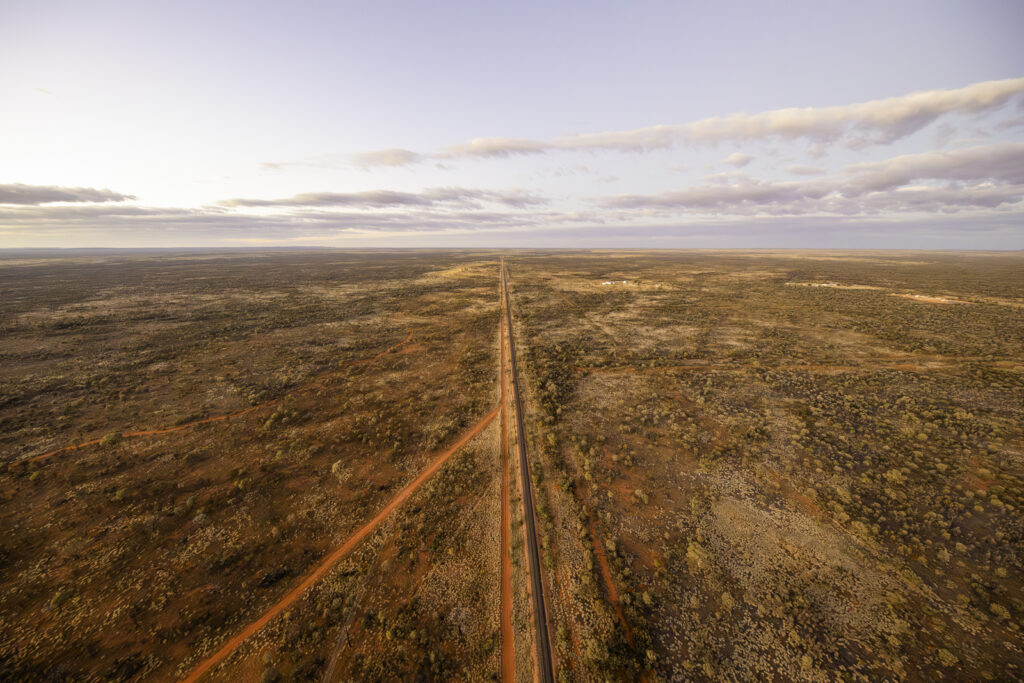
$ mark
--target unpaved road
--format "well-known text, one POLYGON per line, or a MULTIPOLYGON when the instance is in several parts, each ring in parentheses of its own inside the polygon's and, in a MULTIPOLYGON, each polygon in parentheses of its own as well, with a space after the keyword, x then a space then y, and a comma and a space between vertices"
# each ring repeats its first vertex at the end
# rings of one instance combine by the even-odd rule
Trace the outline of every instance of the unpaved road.
POLYGON ((441 467, 451 456, 480 432, 497 417, 500 407, 495 407, 492 411, 461 436, 457 442, 441 453, 410 483, 403 488, 377 515, 358 530, 339 547, 322 560, 312 571, 260 617, 251 623, 214 653, 195 666, 189 674, 182 679, 181 683, 195 683, 209 670, 223 661, 238 647, 296 601, 340 561, 344 558, 384 520, 441 467))
POLYGON ((512 581, 512 569, 510 549, 510 492, 507 432, 506 389, 505 320, 501 317, 500 326, 500 338, 501 434, 502 500, 501 511, 501 622, 502 638, 501 669, 502 681, 515 682, 515 658, 514 649, 512 581))
POLYGON ((530 590, 535 629, 534 633, 536 665, 536 678, 542 683, 553 683, 555 679, 544 593, 544 586, 536 528, 535 513, 527 452, 522 408, 517 371, 514 337, 504 263, 502 258, 501 265, 501 284, 509 342, 509 351, 516 422, 517 446, 520 468, 522 496, 526 534, 525 544, 530 576, 530 590))

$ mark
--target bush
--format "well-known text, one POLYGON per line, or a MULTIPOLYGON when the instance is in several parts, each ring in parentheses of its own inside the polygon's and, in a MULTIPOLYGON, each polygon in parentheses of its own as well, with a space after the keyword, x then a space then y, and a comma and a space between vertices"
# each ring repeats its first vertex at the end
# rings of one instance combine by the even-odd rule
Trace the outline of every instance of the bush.
POLYGON ((331 472, 340 482, 344 482, 350 475, 350 470, 344 467, 343 461, 339 459, 331 465, 331 472))
POLYGON ((63 586, 51 597, 50 606, 53 608, 58 608, 68 600, 74 593, 73 587, 68 586, 63 586))
POLYGON ((123 440, 123 435, 119 432, 111 432, 104 436, 101 441, 100 446, 107 447, 115 445, 119 443, 123 440))

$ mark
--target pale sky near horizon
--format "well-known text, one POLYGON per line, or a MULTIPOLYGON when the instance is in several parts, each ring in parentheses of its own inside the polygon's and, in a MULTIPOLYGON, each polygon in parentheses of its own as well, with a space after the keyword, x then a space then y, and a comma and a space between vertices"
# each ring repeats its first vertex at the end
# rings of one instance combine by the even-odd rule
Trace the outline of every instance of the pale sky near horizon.
POLYGON ((1024 249, 1024 2, 561 2, 58 2, 9 0, 0 5, 0 247, 304 246, 734 247, 1024 249))

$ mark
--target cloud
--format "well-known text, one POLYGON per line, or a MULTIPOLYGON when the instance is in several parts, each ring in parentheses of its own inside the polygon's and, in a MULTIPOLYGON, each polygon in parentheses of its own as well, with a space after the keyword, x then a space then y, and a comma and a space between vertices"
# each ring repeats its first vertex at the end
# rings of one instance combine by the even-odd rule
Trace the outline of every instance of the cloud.
POLYGON ((741 114, 706 119, 686 126, 685 131, 689 141, 705 143, 771 138, 788 139, 805 139, 815 143, 834 143, 842 141, 853 147, 890 143, 918 131, 942 116, 951 113, 971 114, 994 110, 1024 93, 1024 78, 977 83, 960 89, 917 92, 902 96, 849 105, 818 108, 791 108, 769 111, 753 115, 741 114))
POLYGON ((841 195, 842 184, 855 176, 784 183, 757 180, 735 172, 712 177, 705 185, 656 196, 620 196, 603 201, 603 208, 581 212, 525 208, 511 209, 500 203, 481 209, 448 202, 466 194, 461 188, 438 188, 411 196, 428 195, 434 202, 366 207, 325 203, 314 192, 296 197, 313 197, 314 206, 286 204, 247 212, 243 206, 211 206, 194 209, 150 207, 119 203, 23 205, 0 206, 0 241, 8 246, 98 244, 137 245, 228 244, 320 244, 332 242, 386 246, 448 246, 541 245, 557 239, 562 246, 599 245, 606 236, 620 246, 670 246, 675 238, 698 239, 690 246, 729 246, 725 236, 735 232, 737 246, 752 246, 761 234, 764 246, 822 246, 822 235, 831 234, 855 246, 863 226, 869 239, 879 229, 911 246, 978 246, 984 243, 964 237, 974 231, 986 232, 993 246, 1019 246, 1023 211, 1018 203, 1024 195, 1024 185, 987 182, 969 185, 957 181, 940 187, 911 185, 851 198, 841 195), (961 240, 954 243, 934 241, 947 238, 961 240))
POLYGON ((499 191, 458 188, 435 188, 424 190, 421 196, 436 203, 446 203, 472 206, 481 202, 499 204, 510 207, 519 208, 548 204, 547 198, 519 189, 499 191))
POLYGON ((618 195, 598 201, 605 208, 653 214, 784 215, 818 214, 857 215, 910 212, 953 213, 968 209, 1000 209, 1024 201, 1024 143, 1005 143, 948 152, 933 152, 895 157, 881 162, 849 165, 839 178, 779 182, 752 178, 741 173, 721 174, 708 178, 702 185, 651 195, 618 195))
POLYGON ((409 150, 393 148, 351 155, 352 162, 359 167, 366 168, 378 166, 386 166, 390 167, 407 165, 417 163, 423 160, 422 155, 409 150))
POLYGON ((27 205, 36 205, 63 202, 83 203, 108 202, 117 202, 137 199, 133 196, 114 192, 107 189, 79 188, 52 186, 38 186, 19 184, 2 184, 0 188, 0 204, 27 205))
POLYGON ((663 125, 656 125, 632 130, 592 133, 561 137, 552 144, 552 148, 567 151, 584 151, 605 150, 625 152, 645 152, 673 147, 679 141, 681 126, 663 125))
POLYGON ((298 194, 288 198, 270 199, 238 198, 227 199, 217 203, 221 206, 236 208, 272 207, 285 208, 310 208, 340 206, 362 207, 371 208, 428 205, 429 201, 415 194, 382 190, 353 193, 335 193, 323 192, 298 194))
POLYGON ((991 111, 1024 94, 1024 78, 977 83, 960 89, 917 92, 902 96, 842 106, 779 109, 753 114, 736 114, 709 118, 686 124, 655 126, 628 131, 563 138, 555 144, 559 148, 594 147, 623 150, 668 148, 680 143, 702 145, 772 139, 809 141, 814 144, 844 143, 852 147, 891 143, 918 131, 942 116, 949 113, 974 114, 991 111))
POLYGON ((543 196, 516 188, 503 190, 438 187, 416 193, 386 190, 346 193, 303 193, 281 199, 231 199, 215 205, 196 208, 154 207, 115 203, 65 204, 0 204, 0 241, 59 235, 111 236, 162 235, 177 239, 209 241, 211 234, 221 239, 303 239, 314 234, 469 234, 481 230, 522 230, 572 224, 586 219, 599 224, 601 216, 539 209, 549 201, 543 196))
POLYGON ((27 206, 0 208, 0 238, 6 246, 146 246, 321 245, 381 247, 480 247, 509 246, 577 248, 581 245, 626 248, 652 247, 769 248, 795 247, 878 248, 1022 248, 1020 227, 1024 212, 1003 212, 917 216, 814 216, 738 217, 689 218, 630 216, 620 219, 613 211, 589 212, 487 212, 473 211, 433 214, 428 210, 414 214, 390 212, 333 211, 296 215, 252 215, 227 211, 166 209, 112 204, 108 206, 27 206))
POLYGON ((0 206, 0 220, 15 220, 40 217, 56 219, 100 218, 108 216, 131 217, 169 216, 173 215, 180 216, 199 215, 205 213, 205 210, 164 207, 149 207, 119 204, 92 204, 88 205, 55 206, 51 205, 0 206))
POLYGON ((829 193, 829 187, 797 182, 774 182, 744 177, 727 184, 714 183, 652 195, 618 195, 600 201, 604 207, 619 209, 659 209, 683 212, 710 213, 748 212, 751 207, 770 210, 792 206, 806 199, 820 199, 829 193))
POLYGON ((439 158, 469 157, 490 158, 506 158, 511 156, 536 154, 545 152, 552 146, 548 143, 530 140, 501 138, 475 138, 463 143, 447 147, 442 154, 438 155, 439 158))
POLYGON ((994 127, 995 130, 1011 130, 1020 127, 1024 127, 1024 116, 1021 117, 1010 119, 997 123, 994 127))
POLYGON ((455 232, 468 235, 478 231, 537 230, 586 222, 600 224, 600 214, 529 210, 525 211, 457 209, 453 210, 418 207, 403 211, 326 209, 314 212, 249 213, 230 211, 215 207, 188 209, 111 205, 107 206, 24 206, 0 208, 0 239, 10 241, 19 236, 72 235, 77 234, 110 236, 115 235, 159 235, 198 238, 208 241, 211 234, 228 241, 239 239, 300 239, 325 233, 358 235, 379 234, 436 235, 455 232))
POLYGON ((723 160, 723 163, 729 164, 735 166, 736 168, 740 168, 744 167, 754 160, 754 157, 743 153, 735 152, 737 153, 730 154, 727 158, 723 160))
POLYGON ((1018 203, 1024 198, 1024 185, 981 185, 970 187, 960 187, 954 186, 934 187, 926 186, 902 188, 896 191, 872 194, 860 201, 859 206, 862 213, 873 215, 895 212, 954 213, 965 209, 980 208, 994 209, 1018 203))
POLYGON ((477 138, 447 147, 433 155, 423 155, 403 150, 396 156, 393 149, 366 153, 369 158, 379 155, 391 165, 414 163, 430 159, 493 158, 543 154, 558 151, 600 151, 641 152, 669 149, 682 145, 701 146, 771 140, 807 141, 813 154, 823 154, 826 145, 841 144, 851 148, 889 144, 915 133, 947 114, 981 114, 995 111, 1013 100, 1024 103, 1024 77, 976 83, 962 88, 923 91, 895 97, 839 106, 777 109, 753 114, 741 113, 712 117, 688 123, 657 125, 622 131, 611 131, 564 136, 549 141, 499 137, 477 138))
POLYGON ((975 181, 988 180, 1014 184, 1024 184, 1024 143, 1002 143, 952 151, 937 151, 895 157, 881 162, 858 163, 846 167, 845 171, 853 176, 848 192, 857 191, 861 192, 876 191, 905 185, 915 180, 930 179, 965 181, 975 181))
POLYGON ((651 196, 639 195, 620 195, 606 199, 601 204, 607 208, 640 210, 643 215, 699 214, 757 216, 830 215, 850 216, 910 212, 939 213, 955 213, 969 208, 992 209, 1015 204, 1024 199, 1024 185, 959 188, 955 187, 918 187, 873 194, 860 198, 850 198, 828 184, 817 185, 799 182, 775 182, 749 179, 745 182, 722 186, 705 185, 651 196))
POLYGON ((795 164, 787 166, 785 170, 789 173, 795 175, 803 175, 808 176, 819 175, 823 175, 827 172, 823 168, 814 166, 795 164))
POLYGON ((298 194, 288 198, 266 199, 233 198, 218 202, 219 206, 235 208, 249 208, 264 207, 313 209, 328 207, 347 207, 371 209, 419 207, 474 207, 486 202, 516 208, 546 204, 546 198, 517 189, 497 191, 451 187, 446 188, 431 188, 418 193, 378 190, 349 193, 320 192, 298 194))

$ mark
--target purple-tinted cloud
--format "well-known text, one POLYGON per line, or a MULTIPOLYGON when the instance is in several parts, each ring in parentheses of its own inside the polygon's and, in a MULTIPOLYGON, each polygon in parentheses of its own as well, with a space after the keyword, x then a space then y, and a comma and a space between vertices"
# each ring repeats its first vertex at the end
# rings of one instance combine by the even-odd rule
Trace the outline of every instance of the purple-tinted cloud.
POLYGON ((839 215, 869 215, 890 212, 922 212, 949 213, 971 208, 999 208, 1017 204, 1024 198, 1024 143, 1005 143, 948 152, 934 152, 896 157, 882 162, 853 164, 838 178, 798 181, 769 181, 734 173, 712 176, 701 185, 652 195, 619 195, 601 200, 600 204, 609 209, 674 214, 768 215, 834 214, 839 215))
POLYGON ((753 156, 737 152, 732 154, 731 154, 723 160, 723 163, 731 165, 737 168, 741 168, 746 166, 754 160, 753 156))
POLYGON ((785 168, 786 172, 795 175, 813 176, 818 175, 824 175, 827 171, 823 168, 809 165, 793 164, 795 165, 790 165, 785 168))
POLYGON ((122 194, 106 189, 98 189, 77 187, 39 186, 19 184, 0 185, 0 204, 19 205, 37 205, 63 202, 78 203, 117 202, 136 199, 131 195, 122 194))
POLYGON ((351 159, 354 164, 363 168, 368 168, 376 166, 402 166, 417 163, 423 160, 423 156, 409 150, 393 148, 357 154, 352 155, 351 159))
POLYGON ((651 126, 631 130, 591 133, 567 136, 548 141, 500 137, 478 138, 450 146, 435 155, 423 155, 401 150, 404 156, 396 156, 385 150, 359 155, 368 161, 380 154, 381 164, 415 163, 429 159, 476 158, 503 158, 560 151, 598 151, 639 152, 671 148, 681 145, 711 145, 769 140, 806 141, 821 152, 827 144, 842 144, 852 148, 889 144, 915 133, 947 114, 980 114, 997 110, 1012 101, 1024 101, 1024 77, 976 83, 962 88, 916 92, 901 96, 841 106, 778 109, 754 114, 736 114, 713 117, 689 123, 651 126))
POLYGON ((220 206, 235 208, 257 207, 296 208, 352 207, 357 208, 400 208, 413 207, 476 206, 482 203, 500 204, 510 207, 524 207, 544 204, 548 201, 541 196, 516 189, 503 191, 482 190, 452 187, 427 189, 419 193, 380 190, 346 193, 325 192, 303 193, 286 198, 272 199, 234 198, 219 202, 220 206))

